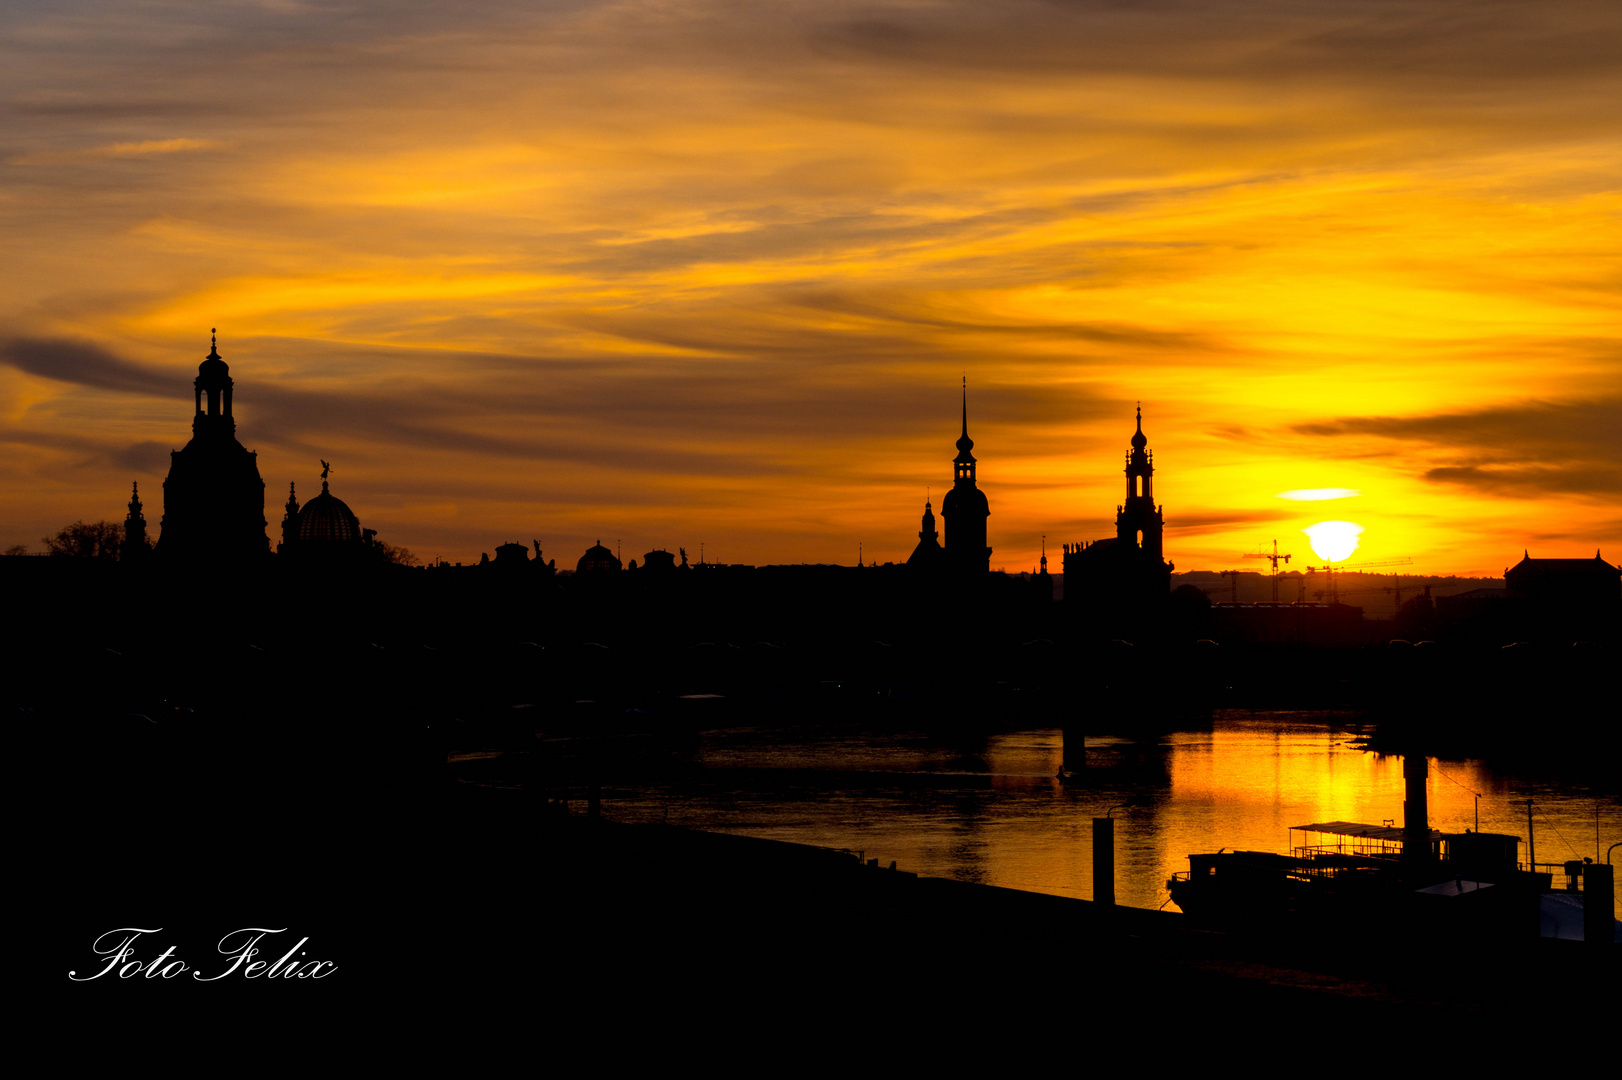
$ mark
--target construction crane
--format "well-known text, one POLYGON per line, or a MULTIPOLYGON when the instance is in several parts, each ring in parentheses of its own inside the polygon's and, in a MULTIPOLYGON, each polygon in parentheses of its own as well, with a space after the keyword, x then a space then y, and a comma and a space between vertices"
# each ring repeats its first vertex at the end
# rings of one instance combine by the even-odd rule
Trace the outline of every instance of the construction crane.
POLYGON ((1237 578, 1241 571, 1237 570, 1225 570, 1219 572, 1219 576, 1227 577, 1231 578, 1232 588, 1232 597, 1234 602, 1238 603, 1237 588, 1237 578))
POLYGON ((1412 564, 1412 558, 1404 557, 1402 558, 1375 561, 1353 564, 1345 564, 1338 566, 1331 564, 1319 567, 1306 567, 1309 573, 1319 570, 1325 571, 1328 576, 1328 592, 1332 603, 1339 603, 1339 594, 1335 584, 1334 574, 1337 570, 1343 573, 1349 571, 1359 572, 1378 567, 1412 564))
POLYGON ((1273 549, 1271 553, 1252 553, 1242 556, 1243 558, 1266 559, 1271 562, 1272 592, 1272 598, 1276 603, 1279 599, 1277 578, 1278 570, 1278 564, 1281 560, 1287 563, 1293 557, 1289 554, 1280 555, 1277 550, 1277 541, 1273 540, 1272 545, 1273 549))

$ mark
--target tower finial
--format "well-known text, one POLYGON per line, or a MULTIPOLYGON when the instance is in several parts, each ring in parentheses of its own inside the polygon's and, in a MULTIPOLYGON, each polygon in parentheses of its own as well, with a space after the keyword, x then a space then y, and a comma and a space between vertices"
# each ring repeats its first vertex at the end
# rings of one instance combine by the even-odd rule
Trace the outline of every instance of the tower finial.
POLYGON ((217 350, 217 328, 211 328, 211 350, 206 359, 213 360, 217 360, 221 359, 217 350))
MULTIPOLYGON (((959 452, 954 461, 961 467, 966 467, 974 461, 972 454, 973 440, 969 437, 967 429, 966 394, 966 374, 963 383, 962 428, 961 434, 955 445, 959 452)), ((955 478, 960 480, 966 477, 972 480, 972 472, 965 472, 960 467, 955 474, 955 478)))

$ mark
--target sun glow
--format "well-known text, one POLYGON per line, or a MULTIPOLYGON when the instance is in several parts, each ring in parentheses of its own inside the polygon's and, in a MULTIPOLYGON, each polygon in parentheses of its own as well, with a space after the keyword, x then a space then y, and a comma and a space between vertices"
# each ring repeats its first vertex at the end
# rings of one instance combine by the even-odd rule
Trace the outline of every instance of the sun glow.
POLYGON ((1330 563, 1342 561, 1349 557, 1358 547, 1360 534, 1364 531, 1363 526, 1347 521, 1323 521, 1307 527, 1301 531, 1308 536, 1313 551, 1320 559, 1330 563))
POLYGON ((1313 489, 1295 489, 1278 493, 1277 498, 1294 501, 1324 501, 1360 496, 1360 489, 1342 488, 1315 488, 1313 489))

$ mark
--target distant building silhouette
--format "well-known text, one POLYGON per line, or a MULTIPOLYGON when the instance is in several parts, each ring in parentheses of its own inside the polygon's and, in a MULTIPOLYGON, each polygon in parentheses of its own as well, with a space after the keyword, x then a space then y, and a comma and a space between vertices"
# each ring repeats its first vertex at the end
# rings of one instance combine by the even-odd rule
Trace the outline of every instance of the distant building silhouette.
POLYGON ((149 553, 143 507, 138 494, 138 483, 132 483, 132 493, 124 526, 124 539, 121 551, 121 557, 125 562, 143 557, 149 553))
POLYGON ((643 561, 643 569, 657 573, 675 572, 678 568, 675 561, 676 556, 667 550, 659 549, 645 553, 643 561))
POLYGON ((965 378, 963 392, 962 432, 956 444, 958 452, 954 460, 954 485, 943 501, 941 514, 946 520, 946 554, 951 567, 961 573, 988 573, 992 549, 987 544, 988 499, 976 486, 976 460, 971 451, 974 444, 967 431, 965 378))
POLYGON ((1513 633, 1514 638, 1551 640, 1596 639, 1617 639, 1622 621, 1622 569, 1605 561, 1597 550, 1593 559, 1534 559, 1525 551, 1522 561, 1505 571, 1505 582, 1512 605, 1506 609, 1514 614, 1513 633))
POLYGON ((920 530, 918 534, 919 542, 907 561, 907 566, 924 571, 936 571, 944 568, 947 563, 947 555, 945 549, 941 546, 931 502, 927 500, 922 517, 920 530))
POLYGON ((621 561, 607 548, 598 541, 595 545, 586 551, 577 563, 576 573, 586 573, 602 571, 618 571, 622 569, 621 561))
POLYGON ((156 553, 172 563, 199 561, 248 562, 268 557, 269 549, 264 512, 264 484, 257 467, 256 453, 247 450, 236 440, 232 404, 233 380, 211 337, 211 351, 201 364, 194 384, 196 409, 193 421, 193 437, 182 450, 172 452, 171 465, 164 486, 164 509, 156 553))
POLYGON ((1142 427, 1141 407, 1138 408, 1136 429, 1125 462, 1126 498, 1118 507, 1116 537, 1064 545, 1064 567, 1067 604, 1094 606, 1113 618, 1129 613, 1149 616, 1162 610, 1170 593, 1170 577, 1174 567, 1163 559, 1163 512, 1153 499, 1153 462, 1142 427))
POLYGON ((284 505, 284 517, 282 523, 282 540, 277 546, 277 554, 290 554, 298 539, 298 520, 300 512, 300 505, 296 496, 296 482, 290 482, 288 501, 284 505))
POLYGON ((1533 559, 1528 551, 1523 551, 1523 560, 1505 571, 1506 585, 1511 594, 1554 606, 1574 608, 1609 608, 1616 604, 1622 591, 1622 570, 1602 559, 1597 549, 1594 559, 1533 559))

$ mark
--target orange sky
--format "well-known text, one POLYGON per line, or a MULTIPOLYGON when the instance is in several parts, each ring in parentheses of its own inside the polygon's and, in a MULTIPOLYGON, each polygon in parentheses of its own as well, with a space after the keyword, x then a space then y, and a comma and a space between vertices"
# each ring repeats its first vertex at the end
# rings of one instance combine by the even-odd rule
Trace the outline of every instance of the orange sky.
POLYGON ((1353 561, 1411 557, 1415 573, 1497 574, 1528 546, 1536 556, 1622 555, 1622 190, 1622 7, 1591 3, 661 3, 304 4, 266 3, 8 4, 0 17, 0 501, 0 546, 30 544, 74 519, 121 518, 131 481, 140 481, 156 526, 168 453, 189 437, 190 383, 214 325, 234 378, 240 440, 258 453, 273 537, 289 480, 313 495, 321 457, 334 462, 333 488, 382 539, 455 561, 532 537, 565 566, 595 539, 750 563, 905 558, 926 496, 949 485, 964 373, 996 567, 1031 569, 1041 544, 1110 536, 1134 401, 1141 399, 1177 568, 1225 568, 1271 541, 1313 563, 1302 528, 1329 518, 1365 527, 1353 561), (1277 498, 1310 487, 1359 491, 1326 503, 1277 498))

